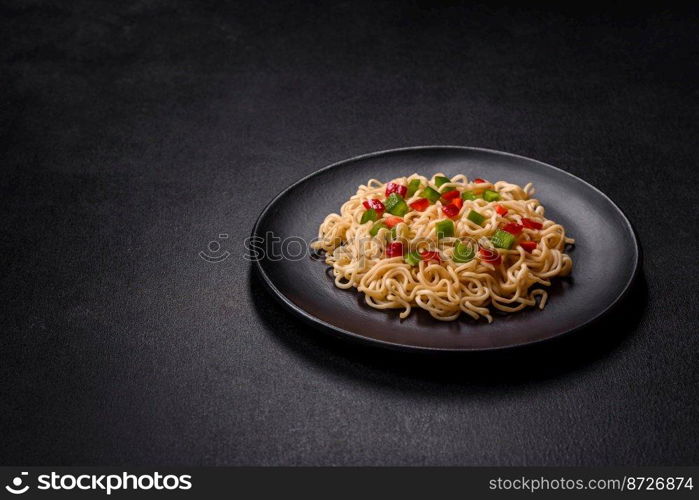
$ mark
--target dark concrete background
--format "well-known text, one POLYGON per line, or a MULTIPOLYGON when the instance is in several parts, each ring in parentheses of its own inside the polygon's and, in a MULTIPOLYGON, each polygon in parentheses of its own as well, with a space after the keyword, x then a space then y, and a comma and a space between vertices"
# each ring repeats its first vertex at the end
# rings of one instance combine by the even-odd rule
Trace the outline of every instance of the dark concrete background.
POLYGON ((37 2, 16 0, 0 6, 0 198, 2 274, 0 281, 0 462, 4 464, 416 464, 513 465, 696 464, 699 458, 699 392, 697 316, 697 12, 665 3, 640 10, 629 5, 581 8, 577 11, 459 3, 255 2, 37 2), (330 340, 302 325, 271 301, 242 259, 242 243, 264 205, 285 186, 329 163, 370 151, 420 144, 458 144, 498 149, 536 158, 574 173, 603 190, 629 214, 645 250, 644 275, 627 304, 595 331, 535 351, 496 357, 441 360, 392 354, 330 340), (216 265, 197 257, 221 233, 231 234, 221 245, 232 256, 216 265))

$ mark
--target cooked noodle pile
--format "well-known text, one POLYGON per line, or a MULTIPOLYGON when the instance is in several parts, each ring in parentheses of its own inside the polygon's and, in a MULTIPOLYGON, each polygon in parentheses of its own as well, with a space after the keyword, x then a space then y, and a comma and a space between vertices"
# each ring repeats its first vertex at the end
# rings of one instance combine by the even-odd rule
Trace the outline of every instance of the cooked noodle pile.
POLYGON ((341 206, 340 214, 329 214, 319 228, 319 239, 311 245, 316 250, 325 252, 326 261, 333 269, 336 287, 347 289, 353 287, 365 294, 366 304, 378 309, 403 309, 400 318, 408 317, 413 307, 425 309, 436 319, 447 321, 457 319, 462 312, 476 319, 483 317, 492 322, 491 308, 513 313, 529 306, 545 307, 548 292, 534 285, 550 286, 552 277, 569 275, 573 261, 565 252, 566 245, 575 242, 566 236, 564 227, 544 217, 544 208, 535 197, 531 183, 523 187, 503 181, 492 183, 478 178, 470 182, 463 174, 450 179, 441 174, 428 178, 413 174, 384 184, 374 179, 359 187, 355 195, 341 206))

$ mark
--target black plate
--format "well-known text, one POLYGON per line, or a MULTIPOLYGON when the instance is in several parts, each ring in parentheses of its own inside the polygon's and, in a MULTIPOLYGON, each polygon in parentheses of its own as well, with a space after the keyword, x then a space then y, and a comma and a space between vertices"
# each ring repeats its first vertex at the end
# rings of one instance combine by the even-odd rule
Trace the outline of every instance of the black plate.
POLYGON ((546 216, 563 225, 577 243, 570 254, 574 262, 571 278, 554 280, 545 310, 531 308, 509 315, 496 315, 492 324, 464 316, 453 322, 439 322, 424 311, 414 309, 409 319, 399 320, 398 311, 378 311, 364 304, 363 296, 354 289, 342 290, 335 287, 327 265, 321 260, 312 259, 310 250, 300 258, 279 260, 267 254, 256 263, 263 280, 275 296, 294 313, 324 330, 389 347, 457 351, 490 350, 527 344, 552 338, 581 328, 600 318, 617 304, 630 287, 638 271, 640 259, 640 248, 631 224, 619 208, 603 193, 583 180, 548 164, 516 155, 477 148, 436 146, 399 149, 369 154, 330 165, 299 181, 277 196, 263 211, 253 229, 253 235, 269 247, 273 242, 270 235, 286 240, 285 249, 296 254, 299 248, 298 238, 308 241, 317 236, 318 227, 328 213, 339 212, 340 205, 356 192, 357 187, 372 178, 384 181, 416 172, 428 177, 439 171, 451 176, 462 173, 470 178, 481 177, 494 181, 504 180, 522 185, 532 181, 536 189, 536 196, 546 208, 546 216))

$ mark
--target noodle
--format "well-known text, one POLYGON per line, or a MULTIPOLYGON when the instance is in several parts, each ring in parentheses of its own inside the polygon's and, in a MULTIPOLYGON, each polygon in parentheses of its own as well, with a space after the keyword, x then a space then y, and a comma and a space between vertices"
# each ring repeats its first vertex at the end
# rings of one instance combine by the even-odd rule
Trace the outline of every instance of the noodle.
POLYGON ((438 173, 430 179, 414 174, 384 184, 374 178, 359 187, 356 193, 341 206, 340 214, 329 214, 320 226, 317 240, 310 246, 317 251, 324 251, 326 263, 332 266, 336 287, 344 289, 355 288, 364 295, 367 305, 377 309, 401 309, 400 318, 408 317, 414 307, 424 309, 438 320, 449 321, 457 319, 462 312, 476 319, 483 317, 492 322, 491 308, 510 313, 538 305, 543 310, 548 298, 547 291, 534 285, 550 287, 552 277, 569 275, 573 261, 565 252, 565 245, 575 242, 566 236, 564 227, 544 217, 544 207, 532 196, 535 192, 531 183, 523 187, 503 181, 492 183, 478 179, 471 182, 462 174, 449 179, 438 173), (385 210, 369 210, 377 200, 385 210), (416 185, 420 186, 407 196, 407 185, 416 185), (398 204, 395 209, 390 206, 392 200, 398 204), (387 192, 396 192, 387 200, 387 192), (426 200, 432 193, 434 201, 426 200))

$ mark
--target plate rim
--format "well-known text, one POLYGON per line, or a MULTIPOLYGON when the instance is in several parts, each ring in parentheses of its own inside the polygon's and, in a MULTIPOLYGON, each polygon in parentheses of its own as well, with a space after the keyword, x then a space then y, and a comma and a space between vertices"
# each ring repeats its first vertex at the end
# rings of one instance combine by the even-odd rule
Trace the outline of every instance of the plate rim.
POLYGON ((639 276, 641 269, 643 251, 636 230, 625 212, 605 193, 585 180, 567 171, 553 165, 525 156, 493 149, 469 146, 449 145, 422 145, 387 149, 358 155, 329 164, 305 176, 288 186, 271 199, 265 206, 256 219, 251 234, 252 239, 258 236, 259 225, 267 213, 280 198, 300 184, 311 178, 335 167, 359 160, 392 153, 431 149, 448 149, 483 152, 531 161, 543 167, 555 170, 575 179, 595 191, 610 203, 621 215, 628 228, 634 242, 634 270, 621 291, 608 306, 591 318, 575 327, 552 336, 505 345, 488 347, 440 347, 420 346, 389 341, 367 337, 329 323, 311 314, 288 299, 274 284, 261 265, 262 258, 254 260, 254 267, 268 289, 277 300, 311 326, 319 327, 334 335, 367 344, 395 350, 418 352, 492 352, 539 344, 573 334, 598 322, 608 315, 628 294, 639 276))

